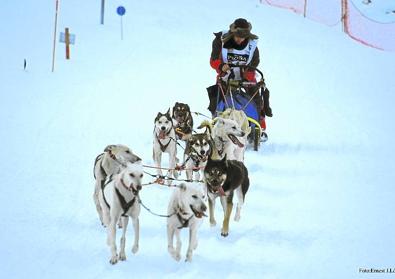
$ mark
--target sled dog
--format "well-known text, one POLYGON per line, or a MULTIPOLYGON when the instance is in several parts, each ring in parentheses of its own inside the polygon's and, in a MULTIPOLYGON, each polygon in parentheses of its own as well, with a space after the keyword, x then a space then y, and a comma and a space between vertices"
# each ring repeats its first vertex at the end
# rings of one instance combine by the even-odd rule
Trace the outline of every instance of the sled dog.
POLYGON ((116 145, 109 145, 105 148, 103 153, 100 154, 96 157, 94 165, 94 169, 95 187, 93 197, 97 212, 99 216, 101 223, 103 224, 102 208, 101 207, 98 198, 99 193, 107 177, 119 173, 119 172, 123 164, 124 166, 127 162, 134 163, 142 160, 134 154, 131 149, 124 145, 118 144, 116 145))
POLYGON ((212 147, 212 142, 208 133, 199 133, 197 134, 192 134, 190 138, 187 141, 184 153, 184 161, 183 165, 186 169, 186 175, 188 180, 193 180, 193 173, 195 173, 195 180, 200 180, 204 167, 206 166, 208 157, 211 155, 212 147))
POLYGON ((234 160, 227 160, 226 156, 220 160, 214 160, 209 157, 207 164, 204 170, 205 183, 207 188, 209 209, 209 219, 212 226, 216 225, 214 214, 215 204, 215 199, 219 196, 224 212, 224 216, 221 235, 225 237, 229 234, 229 221, 233 206, 233 195, 236 190, 239 202, 237 206, 235 217, 234 216, 235 221, 239 221, 240 217, 240 212, 244 202, 245 196, 249 187, 249 182, 248 171, 242 162, 234 160))
POLYGON ((193 252, 197 247, 198 242, 197 239, 197 231, 200 224, 207 208, 205 204, 206 196, 202 189, 198 185, 194 185, 181 183, 174 191, 171 197, 168 208, 167 228, 168 244, 168 251, 173 258, 177 261, 181 259, 180 253, 181 247, 180 230, 184 228, 189 228, 189 243, 186 256, 186 261, 191 261, 193 252), (173 243, 174 235, 176 238, 176 247, 174 248, 173 243))
POLYGON ((177 137, 177 139, 186 140, 191 136, 193 129, 193 120, 189 105, 187 104, 176 102, 172 110, 172 115, 173 123, 177 137))
POLYGON ((251 127, 249 125, 248 119, 245 113, 241 110, 236 110, 231 108, 227 108, 224 112, 220 113, 220 117, 227 119, 231 119, 237 122, 239 126, 244 133, 244 137, 238 137, 238 141, 239 140, 241 144, 236 144, 234 150, 234 156, 236 160, 240 161, 244 161, 244 155, 246 147, 247 139, 247 138, 251 131, 251 127))
POLYGON ((120 260, 126 260, 125 247, 127 226, 130 216, 132 219, 134 230, 134 243, 131 251, 135 254, 138 250, 139 240, 139 222, 140 206, 138 194, 142 187, 141 183, 143 175, 143 169, 141 163, 134 163, 134 164, 127 162, 125 167, 117 174, 109 176, 100 192, 99 198, 100 204, 103 210, 103 220, 104 224, 107 228, 107 243, 110 247, 111 254, 110 263, 115 265, 120 260), (116 237, 116 225, 121 218, 123 232, 121 237, 119 254, 117 254, 116 237))
POLYGON ((169 109, 165 114, 159 112, 156 117, 154 122, 153 143, 153 159, 157 168, 157 174, 162 176, 161 164, 162 154, 167 152, 169 155, 169 167, 171 170, 167 173, 172 175, 174 178, 178 178, 178 173, 175 169, 177 160, 176 155, 177 155, 176 144, 176 138, 175 131, 169 109))

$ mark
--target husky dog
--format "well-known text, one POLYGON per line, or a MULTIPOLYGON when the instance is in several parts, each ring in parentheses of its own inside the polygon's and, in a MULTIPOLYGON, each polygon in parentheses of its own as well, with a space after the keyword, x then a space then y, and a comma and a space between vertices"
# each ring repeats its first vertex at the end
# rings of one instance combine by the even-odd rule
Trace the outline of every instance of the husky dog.
POLYGON ((226 156, 221 160, 213 160, 209 157, 206 167, 204 170, 205 183, 207 188, 208 195, 210 223, 213 226, 217 225, 214 216, 215 200, 219 195, 224 212, 224 217, 221 235, 225 237, 229 234, 229 221, 233 206, 233 195, 235 190, 239 201, 234 219, 239 222, 240 217, 240 213, 249 185, 248 171, 242 162, 234 160, 227 160, 226 156))
POLYGON ((193 119, 191 113, 190 108, 188 104, 180 103, 176 102, 172 110, 172 114, 173 124, 176 132, 177 138, 185 141, 186 140, 191 136, 193 128, 193 119))
POLYGON ((203 170, 206 165, 208 157, 211 155, 212 147, 212 142, 208 133, 201 133, 197 134, 193 134, 187 141, 184 153, 184 162, 183 164, 186 168, 186 175, 188 180, 193 180, 193 172, 195 171, 195 180, 200 180, 200 174, 203 170), (196 168, 194 171, 193 168, 196 168))
POLYGON ((154 138, 153 143, 153 159, 157 168, 157 174, 162 176, 163 174, 161 168, 160 170, 161 165, 162 153, 169 153, 169 168, 173 169, 167 173, 172 174, 174 178, 178 178, 178 172, 175 170, 177 158, 176 157, 177 152, 176 147, 175 131, 173 125, 172 119, 170 115, 170 109, 164 114, 158 113, 155 119, 155 125, 153 135, 154 138))
POLYGON ((219 114, 222 118, 231 119, 237 122, 241 129, 244 133, 244 136, 238 138, 241 144, 236 144, 234 151, 235 159, 239 161, 244 161, 244 155, 246 147, 247 139, 247 138, 251 131, 251 127, 249 125, 248 119, 245 113, 241 110, 237 110, 230 108, 229 108, 219 114))
POLYGON ((205 204, 206 198, 207 198, 201 188, 196 187, 197 185, 187 185, 183 182, 174 191, 171 197, 168 208, 167 230, 168 242, 168 250, 171 256, 177 261, 181 259, 180 252, 181 248, 180 231, 183 228, 189 228, 189 244, 186 256, 186 261, 192 261, 192 251, 197 248, 198 241, 197 240, 197 230, 201 223, 201 219, 204 215, 207 208, 205 204), (174 248, 173 244, 174 234, 176 237, 176 247, 174 248))
POLYGON ((141 161, 141 158, 134 154, 131 149, 124 145, 119 144, 115 145, 108 145, 104 150, 104 152, 98 155, 95 160, 94 167, 95 188, 94 192, 93 197, 100 220, 103 225, 102 207, 101 209, 98 197, 100 191, 107 177, 115 174, 119 173, 120 169, 128 162, 133 163, 141 161))
POLYGON ((108 177, 104 186, 101 190, 99 197, 100 204, 103 210, 103 219, 104 223, 107 228, 107 243, 110 247, 111 253, 110 263, 115 264, 119 260, 126 260, 125 249, 125 238, 129 217, 132 218, 135 236, 132 251, 134 253, 138 252, 139 234, 139 220, 140 206, 138 194, 142 187, 141 182, 143 175, 143 169, 140 163, 133 164, 128 162, 120 173, 108 177), (119 255, 117 254, 116 239, 116 225, 120 218, 121 219, 123 232, 120 242, 120 251, 119 255))
POLYGON ((244 137, 246 133, 242 131, 238 123, 231 119, 227 119, 220 117, 214 118, 214 126, 212 126, 210 122, 204 121, 198 128, 205 127, 209 129, 213 143, 213 150, 212 157, 219 159, 223 158, 226 154, 228 159, 242 161, 243 159, 236 156, 238 154, 235 150, 237 146, 240 148, 244 148, 244 144, 239 141, 238 137, 244 137))

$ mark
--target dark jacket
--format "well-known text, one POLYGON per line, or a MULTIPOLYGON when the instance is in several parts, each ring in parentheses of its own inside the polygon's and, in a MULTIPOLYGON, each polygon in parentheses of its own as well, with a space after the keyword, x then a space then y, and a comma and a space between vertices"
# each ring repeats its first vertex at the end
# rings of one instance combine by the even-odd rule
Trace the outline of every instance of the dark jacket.
MULTIPOLYGON (((222 56, 221 51, 222 53, 222 42, 221 38, 223 34, 219 31, 218 33, 214 33, 215 37, 212 43, 212 50, 210 59, 210 63, 211 67, 217 71, 218 75, 222 75, 221 69, 223 65, 222 56)), ((248 43, 248 39, 244 41, 241 45, 237 45, 231 37, 224 45, 224 48, 231 49, 236 49, 241 50, 245 48, 248 43)), ((259 51, 257 46, 254 52, 252 59, 249 65, 256 68, 258 66, 260 61, 259 56, 259 51)), ((246 71, 244 74, 244 78, 250 81, 255 81, 255 75, 254 71, 246 71)))

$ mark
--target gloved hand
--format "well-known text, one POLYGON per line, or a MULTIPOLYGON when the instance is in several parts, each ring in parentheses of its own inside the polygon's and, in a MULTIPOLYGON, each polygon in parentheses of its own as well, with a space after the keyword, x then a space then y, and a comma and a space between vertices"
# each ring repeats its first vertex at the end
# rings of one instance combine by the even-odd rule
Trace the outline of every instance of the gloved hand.
POLYGON ((230 66, 226 63, 221 63, 223 64, 220 64, 219 68, 221 71, 221 72, 225 73, 230 70, 230 66))

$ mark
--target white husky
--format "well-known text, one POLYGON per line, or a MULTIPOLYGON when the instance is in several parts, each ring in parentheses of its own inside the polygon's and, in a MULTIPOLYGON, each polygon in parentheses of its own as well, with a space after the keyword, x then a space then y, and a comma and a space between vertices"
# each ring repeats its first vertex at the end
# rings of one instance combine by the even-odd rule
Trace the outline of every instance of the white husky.
POLYGON ((99 202, 99 193, 107 177, 119 173, 122 167, 126 165, 127 162, 134 163, 142 160, 134 154, 130 148, 124 145, 118 144, 116 145, 109 145, 105 148, 103 153, 100 154, 96 157, 94 165, 94 169, 95 187, 93 197, 97 212, 99 216, 101 223, 103 223, 102 209, 99 202))
POLYGON ((108 177, 99 195, 100 204, 103 211, 103 220, 104 224, 107 228, 107 243, 110 247, 111 253, 110 263, 114 264, 118 262, 118 260, 126 260, 125 247, 126 238, 125 238, 129 217, 132 218, 135 236, 132 251, 134 253, 138 252, 139 234, 139 220, 140 206, 138 193, 141 189, 141 182, 143 175, 143 169, 141 163, 126 163, 126 167, 122 169, 120 173, 112 176, 108 177), (120 242, 120 251, 119 255, 117 254, 116 239, 116 225, 120 218, 121 219, 123 232, 120 242))
POLYGON ((242 154, 236 150, 239 148, 244 148, 245 145, 241 142, 240 143, 239 137, 244 137, 246 133, 242 131, 240 126, 235 120, 218 117, 214 121, 214 126, 206 122, 203 122, 200 127, 208 127, 211 131, 211 136, 213 140, 213 152, 211 157, 215 159, 222 159, 226 153, 228 160, 234 160, 243 161, 242 154))
POLYGON ((175 170, 177 158, 176 157, 177 153, 176 146, 176 136, 172 121, 170 114, 170 108, 166 114, 158 113, 155 119, 155 126, 153 134, 153 159, 157 168, 157 175, 163 175, 161 168, 162 153, 169 153, 169 168, 172 169, 168 172, 168 176, 171 173, 174 178, 178 178, 178 172, 175 170))
POLYGON ((199 186, 201 185, 187 185, 183 182, 174 191, 171 197, 168 208, 167 232, 168 240, 168 250, 170 254, 175 260, 179 261, 181 257, 180 252, 181 248, 180 231, 183 228, 189 228, 189 244, 186 256, 186 261, 191 261, 193 250, 196 249, 198 243, 197 238, 197 230, 201 223, 202 216, 206 216, 204 212, 205 212, 207 208, 205 204, 207 198, 203 190, 199 186), (173 243, 174 234, 176 237, 176 248, 174 248, 173 243))
POLYGON ((231 108, 227 108, 224 112, 220 113, 221 118, 231 119, 237 122, 239 126, 244 133, 244 137, 239 137, 238 139, 241 144, 235 144, 234 149, 234 151, 235 159, 239 161, 244 161, 244 155, 246 147, 247 142, 247 138, 251 131, 251 127, 249 125, 248 119, 245 113, 241 110, 236 110, 231 108))

